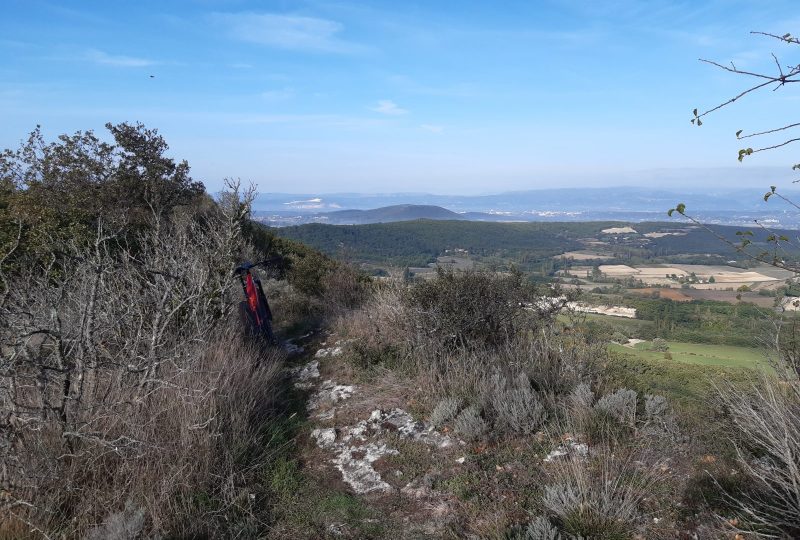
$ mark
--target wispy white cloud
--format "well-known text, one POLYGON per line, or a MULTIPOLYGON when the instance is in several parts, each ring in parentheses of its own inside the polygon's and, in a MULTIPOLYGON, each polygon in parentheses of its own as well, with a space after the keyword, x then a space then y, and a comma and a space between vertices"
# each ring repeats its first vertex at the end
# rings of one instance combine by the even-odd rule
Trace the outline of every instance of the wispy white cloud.
POLYGON ((379 100, 376 105, 370 108, 371 110, 382 114, 389 115, 401 115, 409 113, 407 110, 400 107, 397 104, 390 100, 379 100))
POLYGON ((444 130, 444 127, 440 125, 426 124, 422 124, 421 123, 420 128, 426 131, 437 134, 441 134, 444 130))
POLYGON ((351 53, 363 50, 363 46, 344 40, 338 36, 344 28, 340 23, 322 18, 275 14, 242 12, 225 14, 219 13, 211 15, 212 20, 226 27, 228 32, 232 37, 249 42, 283 49, 313 52, 338 53, 351 53))
POLYGON ((148 59, 142 58, 119 55, 111 55, 101 50, 91 49, 86 52, 85 58, 88 60, 100 65, 104 65, 122 67, 145 67, 157 64, 157 62, 148 59))

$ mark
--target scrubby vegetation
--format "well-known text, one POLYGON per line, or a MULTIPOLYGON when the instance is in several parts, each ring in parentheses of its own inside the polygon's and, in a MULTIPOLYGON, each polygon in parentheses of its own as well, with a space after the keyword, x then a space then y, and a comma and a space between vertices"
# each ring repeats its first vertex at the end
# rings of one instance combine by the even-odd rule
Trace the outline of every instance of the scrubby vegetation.
MULTIPOLYGON (((686 366, 691 373, 679 374, 682 368, 652 367, 607 352, 605 339, 557 316, 559 305, 540 300, 551 295, 563 300, 561 293, 506 276, 474 270, 453 272, 440 270, 436 278, 409 285, 383 284, 363 308, 340 318, 339 330, 359 344, 350 354, 360 371, 391 370, 412 378, 424 403, 420 411, 439 431, 451 431, 469 444, 474 465, 465 471, 445 473, 438 485, 458 498, 460 531, 490 536, 504 534, 516 538, 603 538, 672 537, 694 531, 707 537, 733 537, 737 532, 790 538, 796 534, 797 508, 792 477, 798 455, 795 448, 796 379, 788 373, 759 375, 747 370, 686 366), (500 470, 522 466, 527 474, 515 474, 501 487, 487 484, 488 464, 500 470), (491 512, 494 526, 487 529, 482 520, 491 512), (508 326, 496 324, 496 313, 500 313, 508 326), (731 469, 753 484, 730 476, 731 469), (537 310, 534 305, 555 307, 537 310)), ((668 350, 669 343, 661 339, 656 347, 668 350)))
POLYGON ((274 478, 280 462, 291 458, 297 420, 290 420, 295 404, 282 372, 285 353, 246 341, 238 319, 239 288, 231 273, 237 262, 277 253, 284 257, 278 305, 303 305, 282 318, 284 330, 356 301, 349 286, 359 279, 323 255, 287 241, 274 242, 248 221, 253 192, 233 182, 214 200, 189 175, 189 167, 166 156, 167 145, 157 133, 138 125, 108 125, 115 143, 104 143, 89 131, 46 143, 37 129, 20 149, 0 154, 0 463, 0 537, 127 538, 160 536, 181 537, 252 537, 265 535, 276 519, 274 478))

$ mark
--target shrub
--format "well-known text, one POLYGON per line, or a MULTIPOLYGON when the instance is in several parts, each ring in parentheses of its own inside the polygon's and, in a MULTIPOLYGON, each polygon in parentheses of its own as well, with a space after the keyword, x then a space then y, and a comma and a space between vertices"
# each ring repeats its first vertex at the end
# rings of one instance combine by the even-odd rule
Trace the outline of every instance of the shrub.
POLYGON ((786 380, 763 376, 759 384, 754 384, 749 392, 742 392, 728 386, 720 388, 721 400, 730 413, 732 424, 737 436, 734 440, 736 447, 739 467, 749 480, 747 493, 728 492, 727 496, 746 519, 740 526, 757 536, 795 538, 800 537, 800 453, 800 384, 793 372, 795 366, 779 366, 779 372, 786 380))
POLYGON ((508 540, 561 540, 561 536, 558 531, 546 517, 539 516, 525 526, 519 528, 507 536, 508 540))
POLYGON ((488 403, 494 413, 495 427, 502 431, 508 431, 523 434, 529 434, 537 431, 544 423, 547 418, 547 413, 537 394, 532 388, 528 377, 522 372, 512 379, 508 379, 499 372, 494 374, 488 394, 484 396, 484 402, 488 403))
POLYGON ((480 410, 474 406, 468 406, 457 415, 453 427, 455 432, 470 442, 481 438, 488 430, 487 424, 480 414, 480 410))
POLYGON ((573 458, 554 462, 551 482, 545 488, 541 506, 555 519, 559 529, 569 537, 599 538, 611 540, 630 538, 640 514, 640 506, 644 498, 650 494, 657 479, 655 468, 636 469, 631 462, 606 454, 594 462, 573 458))
MULTIPOLYGON (((408 289, 404 302, 410 319, 412 335, 415 345, 426 347, 431 351, 452 351, 462 348, 494 347, 509 342, 534 319, 533 312, 525 310, 525 304, 537 300, 533 287, 525 282, 519 273, 501 276, 478 270, 461 271, 445 270, 439 268, 436 278, 419 282, 408 289)), ((545 312, 557 311, 548 307, 545 312)))
POLYGON ((637 401, 637 392, 627 389, 619 389, 614 393, 604 396, 595 404, 595 408, 606 412, 623 424, 631 426, 635 425, 637 401))
POLYGON ((622 424, 610 413, 606 409, 594 408, 587 411, 582 415, 570 418, 570 422, 575 430, 583 433, 590 444, 609 444, 618 442, 624 439, 629 431, 628 427, 622 424))
POLYGON ((455 418, 462 404, 461 398, 447 397, 439 401, 439 402, 433 410, 430 417, 430 421, 432 425, 438 428, 443 426, 447 422, 455 418))
POLYGON ((580 383, 567 395, 564 405, 567 420, 568 430, 573 432, 586 434, 590 440, 595 440, 599 433, 594 425, 595 421, 592 417, 597 413, 593 408, 594 398, 594 394, 588 383, 580 383))
POLYGON ((628 343, 628 338, 626 335, 619 331, 615 331, 611 336, 611 340, 617 343, 622 344, 628 343))
POLYGON ((658 352, 667 352, 669 348, 667 341, 662 338, 654 338, 651 345, 651 349, 658 352))
POLYGON ((594 394, 589 385, 585 383, 581 383, 574 388, 568 397, 568 404, 571 410, 590 409, 594 401, 594 394))
POLYGON ((663 396, 646 394, 644 400, 644 408, 647 421, 659 421, 663 419, 667 412, 668 408, 667 400, 663 396))
POLYGON ((367 297, 371 280, 368 276, 349 264, 338 262, 321 278, 321 294, 330 310, 337 311, 353 309, 361 305, 367 297))

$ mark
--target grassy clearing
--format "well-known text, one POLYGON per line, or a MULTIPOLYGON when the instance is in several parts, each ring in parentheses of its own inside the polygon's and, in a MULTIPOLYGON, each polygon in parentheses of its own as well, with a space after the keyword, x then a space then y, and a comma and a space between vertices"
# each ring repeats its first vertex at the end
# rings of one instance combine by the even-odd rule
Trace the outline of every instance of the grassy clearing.
POLYGON ((712 365, 693 364, 663 360, 663 353, 657 358, 641 355, 631 354, 635 349, 615 346, 603 370, 608 386, 617 386, 631 388, 641 393, 657 394, 667 397, 673 405, 690 413, 709 410, 714 407, 709 398, 716 394, 715 382, 726 381, 743 388, 755 380, 756 374, 750 369, 712 365))
POLYGON ((647 342, 636 344, 633 348, 611 343, 608 348, 613 352, 618 353, 631 354, 639 358, 655 361, 670 362, 679 362, 699 365, 771 370, 765 351, 754 348, 724 345, 702 344, 668 341, 669 349, 668 353, 651 350, 651 343, 647 342))

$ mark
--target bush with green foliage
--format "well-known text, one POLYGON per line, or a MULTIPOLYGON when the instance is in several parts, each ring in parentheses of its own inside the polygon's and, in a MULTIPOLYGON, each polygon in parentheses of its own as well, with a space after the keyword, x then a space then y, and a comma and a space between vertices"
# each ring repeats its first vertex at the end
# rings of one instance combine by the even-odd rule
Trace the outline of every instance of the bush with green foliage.
POLYGON ((666 340, 662 338, 654 338, 651 343, 650 347, 653 351, 662 352, 666 352, 669 350, 669 346, 666 340))
POLYGON ((137 233, 170 216, 177 208, 191 206, 194 219, 203 220, 203 209, 212 210, 214 205, 205 193, 203 184, 192 179, 186 161, 177 162, 166 155, 169 146, 156 130, 147 129, 141 124, 110 124, 105 125, 114 139, 113 143, 102 142, 92 131, 60 136, 56 142, 46 142, 38 126, 18 150, 5 149, 0 155, 0 249, 19 238, 12 258, 6 261, 7 267, 16 259, 29 256, 45 262, 64 253, 66 244, 91 244, 99 226, 115 235, 124 234, 132 246, 137 233))
MULTIPOLYGON (((517 272, 500 276, 480 270, 458 271, 439 269, 435 279, 422 281, 407 289, 403 302, 408 314, 412 341, 416 345, 443 352, 467 348, 498 347, 513 340, 519 333, 536 326, 538 320, 536 312, 531 311, 525 307, 539 300, 536 289, 517 272)), ((542 312, 555 312, 556 301, 552 308, 548 305, 542 312)))

